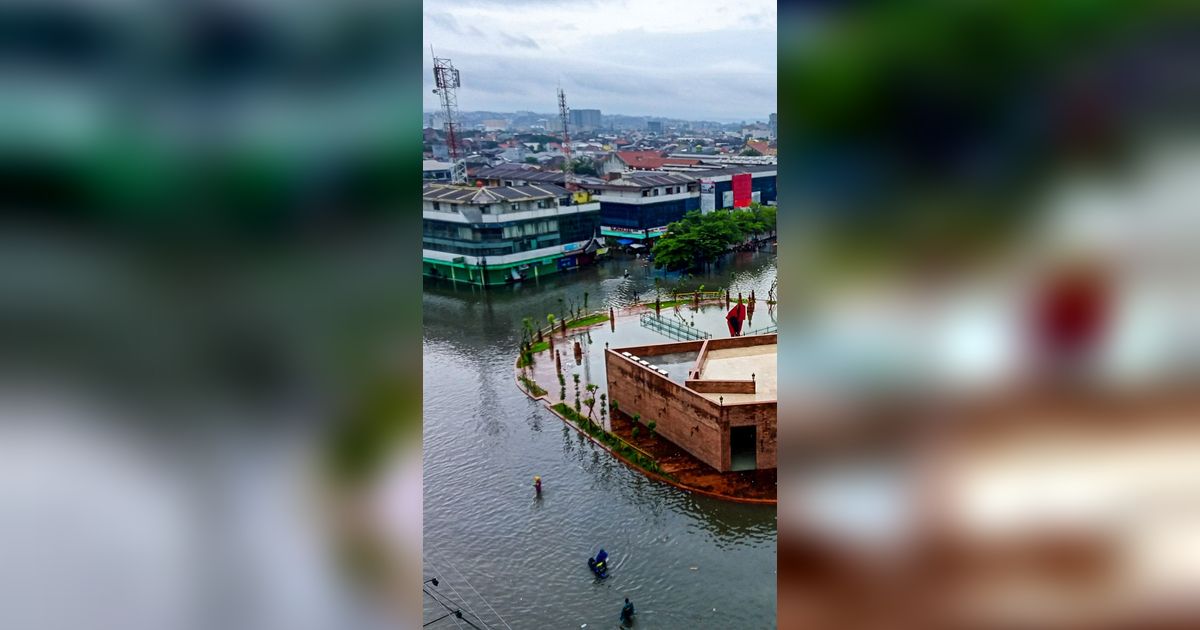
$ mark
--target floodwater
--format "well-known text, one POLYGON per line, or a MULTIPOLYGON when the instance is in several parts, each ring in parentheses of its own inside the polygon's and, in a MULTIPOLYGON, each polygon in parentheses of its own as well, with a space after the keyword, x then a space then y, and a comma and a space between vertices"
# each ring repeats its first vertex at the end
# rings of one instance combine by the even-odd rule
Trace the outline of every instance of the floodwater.
MULTIPOLYGON (((616 627, 624 597, 630 598, 638 610, 636 628, 774 628, 776 593, 776 508, 737 504, 689 494, 653 481, 625 467, 516 388, 512 370, 525 316, 543 324, 546 313, 559 313, 588 294, 588 310, 653 298, 656 276, 666 287, 678 284, 678 276, 654 272, 631 257, 519 285, 489 289, 426 280, 424 300, 424 477, 423 576, 440 580, 434 592, 482 628, 542 628, 616 627), (611 555, 608 580, 595 581, 586 563, 602 547, 611 555), (533 475, 542 477, 542 497, 534 497, 533 475)), ((775 274, 774 253, 741 253, 728 256, 708 274, 687 280, 684 287, 728 287, 765 298, 775 274)), ((666 337, 623 319, 615 337, 608 326, 594 329, 586 361, 568 363, 584 382, 603 382, 602 348, 606 339, 634 343, 669 341, 666 337)), ((678 316, 715 335, 724 329, 723 307, 708 307, 695 314, 686 306, 678 316)), ((429 623, 447 610, 427 595, 424 616, 429 623)), ((752 329, 773 325, 773 314, 759 307, 752 329)), ((453 626, 452 616, 429 627, 453 626)))

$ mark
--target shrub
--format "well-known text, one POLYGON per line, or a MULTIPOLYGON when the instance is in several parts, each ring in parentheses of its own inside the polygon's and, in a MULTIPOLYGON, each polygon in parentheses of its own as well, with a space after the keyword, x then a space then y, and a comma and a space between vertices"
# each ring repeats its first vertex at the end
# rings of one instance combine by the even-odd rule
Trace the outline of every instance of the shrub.
POLYGON ((522 374, 519 378, 521 382, 525 385, 528 391, 535 396, 544 396, 547 392, 531 379, 523 375, 522 374))
POLYGON ((632 436, 635 440, 638 437, 639 433, 639 429, 636 425, 632 430, 632 436))

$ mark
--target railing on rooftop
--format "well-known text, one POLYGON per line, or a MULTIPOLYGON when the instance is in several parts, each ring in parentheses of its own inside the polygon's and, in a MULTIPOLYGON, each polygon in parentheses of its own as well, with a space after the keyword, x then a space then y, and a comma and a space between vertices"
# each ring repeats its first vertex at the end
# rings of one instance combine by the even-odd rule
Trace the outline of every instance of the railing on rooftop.
POLYGON ((778 328, 777 324, 746 332, 745 336, 765 334, 775 334, 778 332, 778 328))
POLYGON ((693 327, 671 319, 662 318, 651 313, 643 313, 640 318, 640 324, 646 328, 660 333, 672 339, 687 341, 694 340, 701 340, 711 338, 711 334, 693 327))

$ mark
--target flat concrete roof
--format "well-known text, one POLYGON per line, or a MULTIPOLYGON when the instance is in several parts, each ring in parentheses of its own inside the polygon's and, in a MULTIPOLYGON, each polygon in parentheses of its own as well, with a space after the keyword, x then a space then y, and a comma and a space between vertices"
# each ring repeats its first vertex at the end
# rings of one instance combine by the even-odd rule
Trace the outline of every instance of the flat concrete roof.
POLYGON ((708 350, 700 374, 701 380, 750 380, 752 374, 755 382, 755 394, 715 393, 701 393, 701 395, 715 401, 722 397, 726 403, 777 401, 777 343, 745 347, 708 350))
POLYGON ((661 377, 686 387, 692 372, 699 365, 698 381, 755 381, 755 394, 701 392, 689 387, 694 394, 716 402, 732 403, 777 402, 777 338, 775 333, 743 337, 674 342, 617 348, 610 350, 630 361, 641 363, 646 367, 658 369, 661 377))

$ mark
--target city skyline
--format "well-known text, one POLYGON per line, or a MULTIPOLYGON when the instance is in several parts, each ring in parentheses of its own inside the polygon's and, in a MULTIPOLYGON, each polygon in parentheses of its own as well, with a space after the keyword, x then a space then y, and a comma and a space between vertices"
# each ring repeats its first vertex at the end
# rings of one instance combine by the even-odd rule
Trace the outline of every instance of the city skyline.
MULTIPOLYGON (((727 120, 699 119, 667 115, 652 115, 643 113, 609 112, 601 110, 601 115, 605 120, 611 117, 618 118, 661 120, 665 122, 683 122, 695 124, 704 124, 709 123, 726 125, 743 123, 747 125, 760 124, 764 125, 769 124, 770 117, 774 112, 753 117, 737 118, 727 120)), ((460 110, 460 116, 471 118, 481 118, 485 116, 496 116, 510 118, 514 118, 533 115, 545 118, 549 121, 557 120, 558 113, 550 111, 520 110, 507 111, 480 109, 474 110, 460 110)), ((439 117, 443 114, 439 108, 427 109, 422 112, 424 122, 427 124, 430 117, 439 117)), ((581 106, 577 109, 595 109, 581 106)))
POLYGON ((462 75, 458 106, 464 111, 555 111, 556 91, 561 85, 571 108, 599 109, 606 114, 714 121, 722 123, 761 120, 776 110, 776 3, 756 0, 733 4, 672 0, 650 3, 628 1, 551 3, 544 0, 450 2, 446 0, 428 0, 424 12, 423 110, 438 110, 437 96, 433 92, 431 48, 440 57, 449 57, 462 75))

